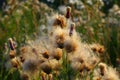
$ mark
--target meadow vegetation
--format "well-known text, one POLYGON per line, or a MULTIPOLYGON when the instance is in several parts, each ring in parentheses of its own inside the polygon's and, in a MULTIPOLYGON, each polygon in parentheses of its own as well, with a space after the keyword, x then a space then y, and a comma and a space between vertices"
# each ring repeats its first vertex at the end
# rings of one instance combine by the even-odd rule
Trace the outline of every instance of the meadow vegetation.
POLYGON ((107 14, 102 11, 102 9, 104 6, 104 2, 101 0, 85 0, 87 1, 81 0, 46 0, 51 4, 47 5, 44 1, 34 0, 8 0, 3 5, 2 9, 0 13, 0 80, 120 80, 120 25, 119 20, 120 22, 120 9, 118 5, 114 4, 109 10, 107 14), (58 7, 54 8, 55 5, 58 7), (52 4, 55 3, 54 6, 52 4), (58 5, 56 4, 61 3, 58 5))

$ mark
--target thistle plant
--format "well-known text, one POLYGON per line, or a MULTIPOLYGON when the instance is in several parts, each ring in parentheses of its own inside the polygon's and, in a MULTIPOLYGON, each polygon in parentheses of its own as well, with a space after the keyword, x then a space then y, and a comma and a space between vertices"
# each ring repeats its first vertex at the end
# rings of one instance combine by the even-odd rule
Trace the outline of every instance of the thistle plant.
MULTIPOLYGON (((94 32, 95 26, 88 28, 84 28, 89 32, 85 32, 85 37, 87 33, 91 36, 90 37, 87 42, 83 36, 79 34, 82 32, 77 32, 79 28, 84 27, 89 25, 92 26, 93 24, 97 24, 100 22, 96 22, 91 16, 94 14, 88 10, 92 9, 96 10, 95 14, 99 13, 100 16, 94 16, 98 21, 103 19, 101 14, 103 14, 99 11, 100 5, 99 7, 100 2, 96 1, 92 2, 95 3, 94 7, 88 7, 92 4, 88 1, 83 3, 85 7, 86 10, 81 10, 87 15, 85 16, 79 17, 83 19, 85 20, 81 21, 81 19, 77 21, 75 21, 73 14, 77 14, 76 13, 71 11, 73 7, 66 6, 66 14, 63 15, 58 13, 52 13, 49 16, 46 12, 45 18, 47 19, 40 20, 42 18, 38 17, 39 16, 43 17, 43 12, 39 15, 40 11, 42 8, 42 4, 37 0, 30 0, 22 2, 23 1, 16 0, 12 0, 12 2, 8 2, 8 5, 15 5, 9 9, 4 12, 8 15, 8 19, 4 19, 2 23, 6 25, 4 26, 9 26, 9 23, 5 24, 6 22, 7 21, 13 17, 13 22, 10 21, 10 24, 15 23, 15 26, 20 26, 24 28, 18 32, 21 32, 16 39, 10 38, 9 37, 8 42, 5 43, 5 49, 3 52, 3 64, 2 68, 1 73, 0 79, 5 80, 10 80, 8 79, 14 80, 18 79, 19 80, 119 80, 119 74, 116 69, 106 64, 103 58, 102 57, 105 53, 106 49, 106 45, 101 45, 102 41, 99 41, 100 38, 94 32), (33 33, 32 29, 36 29, 37 33, 33 39, 30 38, 28 33, 32 31, 33 33), (17 13, 17 8, 15 7, 18 7, 18 9, 23 10, 18 16, 19 18, 17 19, 13 16, 17 13), (44 24, 44 28, 39 27, 41 32, 39 32, 38 28, 40 24, 44 24), (81 26, 77 27, 80 21, 81 26), (92 43, 88 43, 89 41, 93 41, 94 42, 92 43), (97 38, 93 40, 92 39, 93 37, 97 38), (99 43, 95 42, 97 39, 99 43), (43 22, 46 21, 47 20, 47 22, 43 22), (24 15, 22 14, 25 13, 24 15), (46 30, 45 32, 43 31, 46 30)), ((103 30, 104 27, 100 28, 103 30)), ((118 61, 119 63, 119 59, 117 59, 118 61)), ((82 12, 81 15, 83 15, 82 12)), ((84 30, 83 33, 84 34, 84 30)))

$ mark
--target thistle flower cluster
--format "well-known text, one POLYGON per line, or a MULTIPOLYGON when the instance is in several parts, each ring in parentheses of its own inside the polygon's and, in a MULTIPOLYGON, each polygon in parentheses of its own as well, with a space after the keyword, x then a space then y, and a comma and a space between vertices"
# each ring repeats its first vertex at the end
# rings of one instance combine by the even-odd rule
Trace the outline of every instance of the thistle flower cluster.
POLYGON ((119 80, 119 78, 116 73, 118 73, 112 67, 108 67, 107 65, 103 63, 98 63, 100 62, 100 58, 95 54, 95 52, 102 53, 104 52, 104 47, 97 44, 94 44, 92 45, 82 42, 80 36, 76 31, 75 29, 76 27, 74 22, 72 22, 71 17, 71 8, 69 7, 67 7, 67 11, 66 15, 59 15, 57 14, 51 18, 54 18, 51 24, 46 27, 48 31, 49 32, 45 34, 47 35, 42 35, 37 39, 33 41, 34 40, 29 40, 27 41, 27 45, 22 46, 17 50, 14 44, 14 42, 10 37, 9 42, 10 51, 7 54, 9 57, 6 62, 6 67, 9 71, 10 68, 16 68, 20 71, 21 77, 22 80, 30 80, 34 78, 36 80, 38 75, 43 80, 47 80, 45 79, 49 78, 49 80, 53 80, 54 75, 52 74, 56 74, 57 76, 62 75, 59 71, 63 69, 64 58, 66 59, 66 63, 67 65, 69 64, 72 70, 73 70, 79 73, 80 75, 81 76, 86 77, 86 73, 87 75, 87 79, 90 80, 90 76, 92 72, 93 74, 93 79, 96 80, 119 80))
POLYGON ((104 63, 99 63, 98 66, 99 68, 94 70, 94 77, 95 75, 94 80, 119 80, 120 78, 118 76, 118 72, 117 74, 116 70, 109 66, 104 63))

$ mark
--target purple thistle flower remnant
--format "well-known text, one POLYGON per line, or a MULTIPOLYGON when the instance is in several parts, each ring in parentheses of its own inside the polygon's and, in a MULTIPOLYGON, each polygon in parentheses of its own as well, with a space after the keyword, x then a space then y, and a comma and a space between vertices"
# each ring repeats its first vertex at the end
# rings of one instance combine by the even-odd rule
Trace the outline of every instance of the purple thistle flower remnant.
POLYGON ((15 48, 12 38, 9 38, 9 45, 11 50, 14 50, 15 48))
POLYGON ((70 36, 72 36, 73 32, 74 28, 75 30, 75 25, 76 24, 72 23, 70 28, 69 35, 70 36))
POLYGON ((71 7, 67 7, 67 11, 66 16, 67 19, 70 18, 71 14, 71 7))

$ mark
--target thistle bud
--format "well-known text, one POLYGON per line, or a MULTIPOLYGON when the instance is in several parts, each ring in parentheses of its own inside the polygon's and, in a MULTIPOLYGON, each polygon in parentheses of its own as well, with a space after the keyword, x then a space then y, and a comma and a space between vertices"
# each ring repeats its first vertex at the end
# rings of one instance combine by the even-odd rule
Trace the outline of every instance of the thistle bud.
POLYGON ((102 77, 105 73, 106 69, 106 65, 103 63, 101 63, 97 66, 99 66, 102 77))
POLYGON ((46 73, 45 72, 41 72, 41 77, 42 79, 40 80, 46 80, 46 73))
POLYGON ((12 66, 16 68, 18 68, 19 64, 19 63, 16 57, 12 59, 11 62, 12 66))
POLYGON ((71 7, 68 6, 67 9, 66 17, 67 19, 70 18, 71 14, 71 7))
POLYGON ((49 80, 53 80, 53 75, 51 74, 49 74, 49 80))
POLYGON ((73 31, 75 28, 75 23, 72 23, 70 29, 69 36, 72 36, 73 32, 73 31))
POLYGON ((14 43, 12 39, 13 38, 9 38, 9 41, 10 49, 13 50, 15 49, 14 43))

